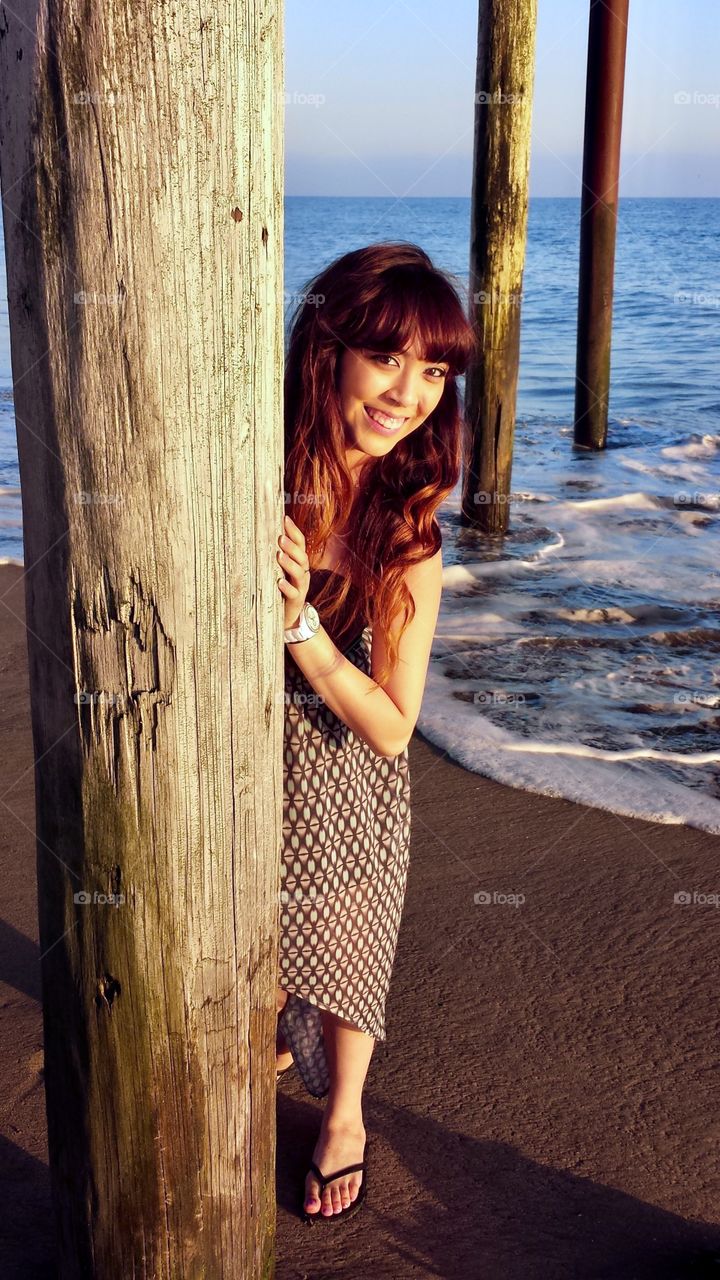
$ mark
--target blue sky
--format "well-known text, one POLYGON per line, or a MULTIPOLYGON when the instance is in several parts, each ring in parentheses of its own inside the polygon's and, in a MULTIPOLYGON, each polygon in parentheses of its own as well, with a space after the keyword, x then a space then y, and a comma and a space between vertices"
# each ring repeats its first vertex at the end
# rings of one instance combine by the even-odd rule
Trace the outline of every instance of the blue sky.
MULTIPOLYGON (((477 8, 476 0, 371 0, 353 4, 327 0, 285 0, 286 83, 286 194, 291 195, 470 195, 477 8)), ((720 196, 720 0, 630 0, 622 159, 621 195, 720 196)), ((589 0, 539 0, 531 166, 531 195, 579 195, 580 186, 589 0)))

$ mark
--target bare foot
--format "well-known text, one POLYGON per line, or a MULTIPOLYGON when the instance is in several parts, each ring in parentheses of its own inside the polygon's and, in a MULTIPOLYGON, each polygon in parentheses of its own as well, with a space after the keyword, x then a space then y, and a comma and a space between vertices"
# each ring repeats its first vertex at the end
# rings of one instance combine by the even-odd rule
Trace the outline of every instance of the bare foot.
MULTIPOLYGON (((312 1159, 323 1174, 363 1161, 366 1133, 361 1120, 355 1125, 328 1123, 323 1120, 319 1137, 315 1146, 312 1159)), ((304 1208, 309 1213, 321 1212, 326 1217, 349 1206, 357 1197, 363 1177, 361 1170, 338 1178, 327 1185, 320 1201, 320 1185, 315 1175, 311 1172, 306 1177, 304 1208)))

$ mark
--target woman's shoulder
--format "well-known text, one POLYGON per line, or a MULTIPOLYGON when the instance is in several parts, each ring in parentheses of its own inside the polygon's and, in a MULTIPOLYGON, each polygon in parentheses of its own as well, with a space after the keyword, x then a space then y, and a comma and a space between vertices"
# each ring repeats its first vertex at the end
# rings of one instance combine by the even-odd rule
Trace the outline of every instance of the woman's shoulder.
POLYGON ((442 545, 433 550, 426 551, 422 558, 417 559, 408 565, 404 575, 407 585, 412 588, 417 584, 426 584, 442 577, 442 545))
POLYGON ((434 525, 433 530, 434 537, 431 543, 421 543, 417 541, 411 544, 412 556, 410 567, 420 566, 429 564, 436 565, 442 560, 442 533, 438 527, 434 525))

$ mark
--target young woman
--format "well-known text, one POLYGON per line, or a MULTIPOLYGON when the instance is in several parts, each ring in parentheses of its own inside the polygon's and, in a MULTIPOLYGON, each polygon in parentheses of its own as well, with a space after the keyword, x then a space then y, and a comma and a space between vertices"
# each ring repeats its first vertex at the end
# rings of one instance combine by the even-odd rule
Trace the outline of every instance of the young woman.
POLYGON ((278 1071, 294 1062, 309 1093, 328 1099, 304 1190, 304 1220, 336 1220, 357 1210, 365 1194, 366 1146, 361 1097, 376 1038, 385 1040, 384 1012, 404 900, 410 837, 408 743, 418 718, 441 593, 441 536, 434 512, 458 481, 467 441, 455 382, 474 353, 475 339, 452 281, 413 243, 379 243, 345 254, 309 283, 291 325, 285 380, 285 520, 277 551, 286 632, 283 889, 281 894, 278 1071))

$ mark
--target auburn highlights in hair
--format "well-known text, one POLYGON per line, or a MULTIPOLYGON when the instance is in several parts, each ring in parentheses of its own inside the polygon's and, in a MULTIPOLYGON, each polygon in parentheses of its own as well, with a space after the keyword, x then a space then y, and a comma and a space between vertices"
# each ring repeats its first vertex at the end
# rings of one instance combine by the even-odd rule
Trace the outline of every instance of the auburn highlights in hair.
POLYGON ((413 244, 380 242, 346 253, 306 283, 291 322, 285 370, 285 507, 305 536, 311 567, 317 567, 332 529, 342 530, 346 551, 341 588, 335 576, 324 583, 315 600, 330 634, 341 630, 349 593, 385 640, 389 663, 375 678, 382 686, 397 665, 399 639, 414 615, 415 605, 402 577, 407 567, 436 553, 443 539, 434 512, 456 485, 469 450, 468 428, 460 409, 456 378, 465 373, 476 348, 476 338, 451 277, 434 266, 424 250, 413 244), (449 363, 440 402, 425 421, 384 455, 364 462, 356 490, 344 456, 348 442, 338 394, 340 360, 344 348, 403 353, 416 339, 422 359, 449 363))

